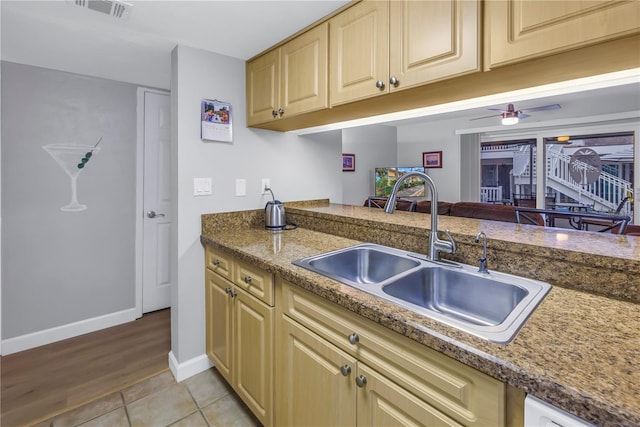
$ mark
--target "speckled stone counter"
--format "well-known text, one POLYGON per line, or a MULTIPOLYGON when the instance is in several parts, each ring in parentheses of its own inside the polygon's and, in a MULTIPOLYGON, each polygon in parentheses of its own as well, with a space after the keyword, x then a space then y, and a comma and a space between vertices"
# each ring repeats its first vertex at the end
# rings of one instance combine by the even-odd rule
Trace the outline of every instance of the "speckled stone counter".
POLYGON ((440 229, 449 228, 458 246, 458 260, 474 264, 481 248, 472 242, 475 235, 481 228, 489 237, 489 267, 504 272, 513 263, 519 263, 514 269, 528 272, 524 276, 545 280, 555 285, 512 342, 506 345, 494 344, 411 312, 357 290, 291 264, 293 260, 378 239, 388 239, 379 243, 424 253, 429 222, 429 215, 400 212, 387 216, 381 210, 339 205, 310 204, 287 206, 287 218, 300 226, 295 230, 274 233, 264 230, 262 210, 206 215, 202 217, 202 243, 216 247, 281 276, 285 279, 384 326, 598 425, 609 426, 640 426, 640 372, 637 368, 640 357, 640 306, 636 303, 640 257, 640 244, 632 237, 561 231, 568 237, 561 237, 543 228, 440 216, 440 229), (606 287, 611 270, 626 277, 614 280, 614 298, 578 290, 577 282, 590 282, 584 289, 606 287), (544 264, 533 269, 526 259, 560 258, 552 266, 544 264), (582 277, 589 267, 601 272, 594 278, 582 277), (512 253, 506 264, 497 259, 504 253, 512 253), (571 284, 559 286, 556 277, 571 284), (624 285, 626 278, 634 279, 630 285, 624 285))

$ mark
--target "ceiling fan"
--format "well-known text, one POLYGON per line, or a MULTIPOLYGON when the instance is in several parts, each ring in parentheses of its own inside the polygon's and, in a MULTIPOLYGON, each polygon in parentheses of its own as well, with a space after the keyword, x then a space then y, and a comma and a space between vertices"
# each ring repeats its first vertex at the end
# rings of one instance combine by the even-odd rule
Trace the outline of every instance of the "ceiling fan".
POLYGON ((531 116, 523 112, 534 112, 539 111, 560 109, 562 107, 558 104, 554 104, 543 106, 524 109, 520 110, 516 110, 513 104, 509 103, 506 110, 504 110, 493 108, 488 109, 491 111, 499 111, 501 114, 480 117, 471 119, 469 120, 478 120, 493 117, 502 116, 502 125, 510 125, 518 123, 519 119, 524 119, 531 116))

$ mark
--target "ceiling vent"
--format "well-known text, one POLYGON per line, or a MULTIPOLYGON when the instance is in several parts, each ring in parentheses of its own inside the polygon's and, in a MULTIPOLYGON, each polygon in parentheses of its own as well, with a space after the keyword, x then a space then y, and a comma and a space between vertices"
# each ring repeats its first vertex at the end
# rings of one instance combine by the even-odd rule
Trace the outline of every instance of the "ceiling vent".
POLYGON ((88 9, 120 19, 124 20, 128 20, 133 6, 132 4, 117 0, 68 0, 69 2, 77 6, 88 9))

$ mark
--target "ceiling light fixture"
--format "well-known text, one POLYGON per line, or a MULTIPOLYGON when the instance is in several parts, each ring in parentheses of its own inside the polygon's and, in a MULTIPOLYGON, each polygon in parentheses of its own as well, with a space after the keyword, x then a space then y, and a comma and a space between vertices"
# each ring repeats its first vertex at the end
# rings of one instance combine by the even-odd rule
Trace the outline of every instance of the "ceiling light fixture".
POLYGON ((558 142, 565 142, 570 140, 570 137, 568 136, 559 136, 556 138, 558 142))
POLYGON ((505 112, 502 116, 502 125, 512 125, 517 124, 519 120, 517 112, 513 113, 509 112, 505 112))

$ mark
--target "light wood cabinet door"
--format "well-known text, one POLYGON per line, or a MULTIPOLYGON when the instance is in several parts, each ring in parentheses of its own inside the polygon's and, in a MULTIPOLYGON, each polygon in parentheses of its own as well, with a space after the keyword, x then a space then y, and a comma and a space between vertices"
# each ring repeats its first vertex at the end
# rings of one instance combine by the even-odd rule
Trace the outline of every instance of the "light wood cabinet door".
POLYGON ((227 289, 232 289, 232 284, 206 268, 205 273, 206 284, 205 288, 206 320, 206 352, 208 356, 213 362, 220 373, 230 384, 233 384, 232 371, 233 346, 232 339, 232 311, 233 307, 231 298, 229 296, 227 289))
POLYGON ((246 64, 246 69, 247 125, 249 126, 270 121, 275 119, 273 112, 278 110, 280 105, 280 50, 276 49, 261 56, 246 64))
POLYGON ((281 47, 280 64, 281 73, 280 82, 280 107, 283 111, 282 117, 328 108, 328 23, 325 22, 290 41, 281 47))
POLYGON ((426 405, 432 407, 442 420, 450 419, 467 426, 492 426, 499 427, 505 425, 505 387, 503 383, 458 361, 367 320, 299 287, 282 280, 279 304, 283 314, 311 330, 342 351, 368 366, 426 405))
POLYGON ((330 48, 330 102, 332 106, 370 97, 388 92, 389 66, 389 1, 363 1, 337 15, 329 20, 330 48), (385 83, 383 89, 375 86, 378 81, 385 83))
POLYGON ((578 48, 612 39, 640 33, 640 1, 620 1, 598 0, 583 1, 567 0, 510 0, 485 2, 485 41, 486 60, 490 67, 495 67, 564 51, 578 48))
POLYGON ((373 427, 396 426, 461 427, 462 425, 453 420, 388 379, 359 361, 357 372, 358 379, 357 402, 357 426, 373 427))
POLYGON ((223 252, 207 246, 205 250, 205 267, 220 276, 230 281, 233 281, 232 272, 232 265, 231 256, 223 252))
POLYGON ((401 0, 391 2, 390 13, 389 87, 391 91, 404 89, 414 86, 480 70, 480 1, 471 0, 451 0, 429 1, 401 0), (393 78, 397 79, 396 85, 391 84, 393 78))
POLYGON ((355 382, 356 360, 320 337, 285 316, 282 316, 279 336, 282 353, 279 357, 278 372, 278 405, 276 425, 281 426, 354 426, 356 422, 356 387, 355 382))
POLYGON ((236 285, 265 303, 271 307, 274 303, 274 274, 246 262, 236 260, 233 276, 233 281, 236 285))
POLYGON ((233 298, 234 328, 234 389, 265 427, 273 425, 272 412, 274 391, 273 380, 274 363, 273 359, 274 309, 260 302, 242 290, 236 288, 237 295, 233 298))

